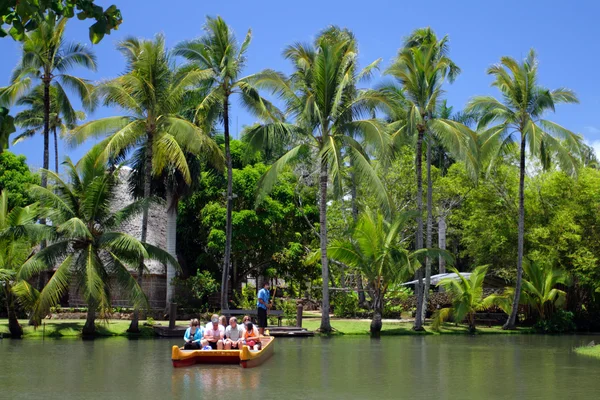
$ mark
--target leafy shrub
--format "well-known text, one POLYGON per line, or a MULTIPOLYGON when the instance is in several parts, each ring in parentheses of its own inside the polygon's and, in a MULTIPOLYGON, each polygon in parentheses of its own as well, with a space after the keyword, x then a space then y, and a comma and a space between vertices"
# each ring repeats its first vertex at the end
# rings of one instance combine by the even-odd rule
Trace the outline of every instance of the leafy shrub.
POLYGON ((552 317, 546 320, 540 320, 534 324, 534 329, 539 332, 544 333, 563 333, 570 332, 574 331, 576 327, 574 321, 574 315, 572 312, 559 309, 552 316, 552 317))
POLYGON ((240 290, 234 291, 233 295, 233 299, 234 303, 237 308, 246 310, 251 309, 255 309, 257 302, 257 292, 255 287, 251 285, 247 285, 240 290))
POLYGON ((360 310, 358 300, 358 294, 354 292, 345 292, 341 291, 339 292, 332 293, 332 298, 331 303, 333 307, 333 312, 336 317, 348 318, 352 317, 356 317, 360 310))
POLYGON ((148 317, 147 316, 146 321, 144 325, 149 326, 154 326, 155 322, 154 318, 150 317, 148 317))
POLYGON ((208 308, 208 300, 209 296, 215 293, 219 290, 219 285, 215 279, 212 276, 209 271, 203 271, 197 270, 196 275, 186 279, 182 279, 177 277, 173 278, 175 289, 174 301, 181 307, 198 308, 196 309, 207 310, 208 308))
POLYGON ((275 309, 283 311, 283 317, 285 320, 285 324, 295 326, 296 324, 296 316, 297 308, 296 301, 293 299, 278 298, 274 300, 275 309))

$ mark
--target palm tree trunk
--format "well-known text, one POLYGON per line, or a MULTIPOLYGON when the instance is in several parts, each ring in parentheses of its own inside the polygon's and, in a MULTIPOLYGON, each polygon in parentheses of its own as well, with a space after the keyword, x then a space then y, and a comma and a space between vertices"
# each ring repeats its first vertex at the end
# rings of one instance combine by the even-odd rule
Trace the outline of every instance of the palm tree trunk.
MULTIPOLYGON (((432 190, 431 167, 431 137, 427 142, 426 158, 427 188, 427 211, 426 234, 426 248, 432 248, 432 227, 433 223, 432 208, 432 190)), ((429 297, 429 292, 431 281, 431 267, 432 261, 430 257, 426 257, 425 284, 423 295, 423 304, 422 315, 423 321, 425 320, 429 297)))
MULTIPOLYGON (((358 212, 359 214, 357 199, 357 183, 356 176, 354 172, 354 168, 352 160, 351 160, 350 164, 352 172, 351 173, 351 201, 352 217, 355 224, 358 218, 358 212)), ((367 308, 367 304, 362 279, 362 274, 356 270, 358 295, 358 299, 359 307, 363 308, 367 308)))
POLYGON ((328 333, 332 331, 329 315, 330 306, 329 293, 329 275, 327 249, 327 200, 328 178, 328 169, 327 162, 323 157, 320 161, 320 242, 322 273, 322 284, 323 288, 322 292, 322 313, 320 331, 324 333, 328 333))
POLYGON ((511 329, 515 329, 522 283, 523 268, 524 238, 524 184, 526 168, 525 151, 526 142, 525 141, 525 135, 521 133, 520 159, 519 196, 519 209, 518 232, 518 250, 517 273, 515 292, 511 312, 506 323, 502 328, 506 330, 511 329))
POLYGON ((56 127, 53 127, 54 144, 55 146, 54 150, 55 166, 55 171, 58 176, 59 170, 59 158, 58 145, 58 141, 56 127))
MULTIPOLYGON (((423 225, 422 214, 423 210, 422 191, 422 147, 424 131, 423 129, 419 129, 417 138, 416 149, 416 157, 415 162, 416 166, 417 188, 417 196, 416 200, 417 204, 417 214, 416 218, 417 222, 417 227, 415 249, 418 250, 423 248, 423 225)), ((413 330, 418 331, 424 330, 423 325, 423 320, 422 316, 423 310, 423 296, 424 292, 423 283, 423 272, 421 268, 419 268, 416 273, 417 283, 416 288, 417 302, 417 307, 413 329, 413 330)))
MULTIPOLYGON (((153 150, 153 131, 147 131, 147 140, 144 157, 144 181, 143 196, 145 200, 149 199, 151 195, 152 164, 153 150)), ((149 203, 146 203, 142 213, 141 242, 146 244, 147 240, 148 221, 149 209, 149 203)), ((128 333, 139 333, 139 309, 135 308, 133 315, 132 320, 128 329, 128 333)), ((137 282, 139 286, 143 288, 144 259, 142 258, 139 263, 137 273, 137 282)))
MULTIPOLYGON (((177 203, 171 189, 167 186, 166 200, 167 208, 166 217, 167 219, 166 224, 167 228, 166 233, 166 249, 169 254, 175 258, 177 257, 176 252, 176 240, 177 218, 177 203)), ((167 263, 166 270, 167 287, 166 288, 166 309, 169 310, 169 304, 173 301, 174 287, 173 279, 175 278, 175 268, 171 263, 167 263)))
MULTIPOLYGON (((438 217, 438 246, 440 250, 446 250, 446 228, 447 230, 446 222, 446 218, 443 214, 438 217)), ((439 274, 446 273, 446 262, 444 257, 439 256, 439 274)), ((443 292, 444 288, 440 286, 438 291, 443 292)))
POLYGON ((95 326, 96 304, 92 302, 88 302, 88 309, 86 317, 86 321, 82 330, 82 337, 91 337, 95 336, 96 331, 95 326))
POLYGON ((5 296, 8 318, 8 326, 11 338, 21 338, 23 335, 23 330, 18 321, 16 313, 14 307, 14 299, 9 287, 8 283, 5 283, 5 296))
POLYGON ((221 309, 228 309, 228 290, 229 268, 231 260, 232 234, 232 215, 233 201, 232 178, 232 163, 230 149, 229 116, 229 110, 228 97, 225 96, 223 107, 224 123, 225 154, 226 158, 227 174, 226 227, 226 241, 222 275, 221 292, 221 309))
POLYGON ((370 331, 371 337, 378 338, 380 337, 382 326, 383 301, 383 296, 379 289, 375 289, 373 297, 374 297, 373 312, 374 310, 373 318, 370 325, 370 331))

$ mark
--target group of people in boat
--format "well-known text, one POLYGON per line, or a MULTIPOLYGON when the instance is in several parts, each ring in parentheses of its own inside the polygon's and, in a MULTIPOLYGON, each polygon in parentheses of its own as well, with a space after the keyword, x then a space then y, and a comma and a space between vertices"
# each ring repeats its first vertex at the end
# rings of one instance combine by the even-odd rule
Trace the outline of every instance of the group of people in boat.
POLYGON ((223 350, 240 349, 244 344, 255 350, 260 350, 261 344, 259 331, 256 326, 252 323, 249 316, 244 316, 241 324, 239 324, 236 317, 231 317, 228 322, 225 316, 219 316, 215 314, 211 316, 211 321, 204 326, 201 325, 198 319, 192 319, 184 335, 184 349, 189 350, 201 349, 208 350, 223 350))
POLYGON ((222 350, 241 349, 242 345, 247 345, 250 349, 257 350, 261 350, 261 345, 260 336, 264 336, 264 330, 267 326, 267 310, 271 308, 269 288, 269 283, 265 282, 262 288, 258 293, 257 308, 258 328, 251 322, 251 318, 247 315, 243 317, 242 324, 238 324, 237 317, 231 317, 228 324, 227 317, 214 314, 204 328, 197 319, 192 319, 184 335, 184 349, 189 350, 195 350, 199 349, 210 350, 222 350))

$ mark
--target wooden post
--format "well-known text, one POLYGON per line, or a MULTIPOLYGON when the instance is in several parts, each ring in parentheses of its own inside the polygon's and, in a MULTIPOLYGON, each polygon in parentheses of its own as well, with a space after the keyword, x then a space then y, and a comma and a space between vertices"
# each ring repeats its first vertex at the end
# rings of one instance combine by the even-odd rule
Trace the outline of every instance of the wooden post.
POLYGON ((172 302, 170 303, 169 312, 169 329, 173 329, 175 328, 176 320, 177 307, 177 303, 172 302))
POLYGON ((302 304, 298 304, 297 307, 297 308, 296 326, 302 329, 302 320, 303 310, 303 306, 302 304))

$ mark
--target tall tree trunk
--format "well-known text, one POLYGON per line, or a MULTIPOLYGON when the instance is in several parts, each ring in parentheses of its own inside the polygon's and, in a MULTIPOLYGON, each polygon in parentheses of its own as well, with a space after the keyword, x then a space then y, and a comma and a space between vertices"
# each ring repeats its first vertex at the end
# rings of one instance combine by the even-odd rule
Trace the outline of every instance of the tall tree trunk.
POLYGON ((320 242, 322 273, 322 284, 323 288, 322 292, 322 316, 321 320, 320 331, 324 333, 328 333, 332 331, 329 314, 330 307, 329 290, 329 275, 327 249, 327 200, 328 178, 328 169, 327 162, 323 157, 320 161, 320 242))
MULTIPOLYGON (((167 219, 166 224, 167 228, 166 233, 166 249, 168 253, 176 259, 177 258, 176 249, 177 210, 177 203, 171 189, 167 186, 166 200, 167 208, 166 217, 167 219)), ((175 266, 170 263, 167 263, 166 268, 166 277, 167 281, 166 292, 166 309, 169 310, 169 304, 172 302, 174 293, 174 285, 173 280, 176 275, 175 266)))
POLYGON ((18 321, 16 313, 14 307, 14 299, 12 294, 10 290, 10 287, 7 282, 5 285, 5 298, 7 310, 8 320, 8 326, 11 338, 21 338, 23 335, 23 330, 18 321))
POLYGON ((522 283, 523 268, 524 236, 524 184, 526 168, 525 151, 526 142, 525 141, 525 135, 521 132, 520 161, 519 196, 519 208, 518 231, 518 249, 517 276, 515 290, 515 295, 513 300, 512 309, 507 321, 503 327, 504 330, 515 329, 522 283))
POLYGON ((222 275, 221 294, 221 309, 228 309, 228 289, 229 271, 231 259, 232 235, 232 216, 233 200, 232 177, 232 163, 230 149, 229 116, 229 108, 228 97, 225 96, 223 107, 224 123, 224 129, 225 149, 227 172, 227 187, 226 220, 226 241, 222 275))
POLYGON ((95 336, 96 331, 95 326, 96 304, 91 301, 88 305, 88 309, 86 317, 86 321, 82 330, 82 335, 85 337, 91 337, 95 336))
MULTIPOLYGON (((423 225, 422 214, 423 210, 422 191, 422 149, 424 129, 419 129, 417 138, 416 149, 416 157, 415 161, 416 167, 417 189, 417 196, 416 200, 417 204, 417 227, 415 249, 418 250, 423 248, 423 225)), ((423 320, 422 316, 423 310, 423 297, 424 293, 423 282, 423 272, 422 268, 419 268, 416 273, 417 283, 416 288, 417 302, 417 307, 413 329, 413 330, 418 331, 424 330, 423 325, 423 320)))
POLYGON ((371 337, 378 338, 380 337, 382 326, 383 302, 383 294, 377 289, 375 289, 373 297, 373 312, 374 310, 373 318, 370 325, 370 331, 371 337))
MULTIPOLYGON (((151 195, 152 164, 153 150, 154 132, 148 130, 147 135, 147 142, 145 151, 144 170, 144 181, 143 196, 147 201, 151 195)), ((147 241, 148 219, 149 211, 149 202, 143 207, 142 218, 141 237, 140 239, 142 243, 146 243, 147 241)), ((135 308, 134 311, 132 320, 128 329, 128 332, 133 333, 139 333, 139 309, 135 308)), ((142 258, 138 266, 137 275, 137 283, 142 288, 144 268, 144 259, 142 258)))
MULTIPOLYGON (((358 209, 357 194, 357 182, 353 163, 351 160, 351 169, 352 171, 350 176, 351 178, 351 205, 353 222, 356 223, 358 219, 358 215, 359 211, 358 209)), ((367 305, 362 278, 362 274, 356 270, 358 295, 358 299, 359 307, 363 308, 367 308, 367 305)))
MULTIPOLYGON (((427 211, 426 234, 426 248, 432 248, 432 227, 433 223, 432 208, 432 190, 431 167, 431 136, 427 142, 426 159, 427 189, 427 211)), ((423 303, 422 316, 424 322, 427 310, 431 280, 431 269, 432 261, 430 257, 426 257, 425 284, 423 295, 423 303)))
POLYGON ((57 134, 56 127, 53 127, 54 144, 55 146, 54 150, 55 166, 55 171, 58 176, 59 170, 59 160, 58 143, 58 139, 57 134))
MULTIPOLYGON (((440 250, 446 250, 446 216, 442 214, 438 218, 438 246, 440 250)), ((446 273, 446 262, 445 257, 439 256, 439 273, 441 274, 446 273)), ((443 292, 444 288, 440 286, 438 291, 443 292)))

